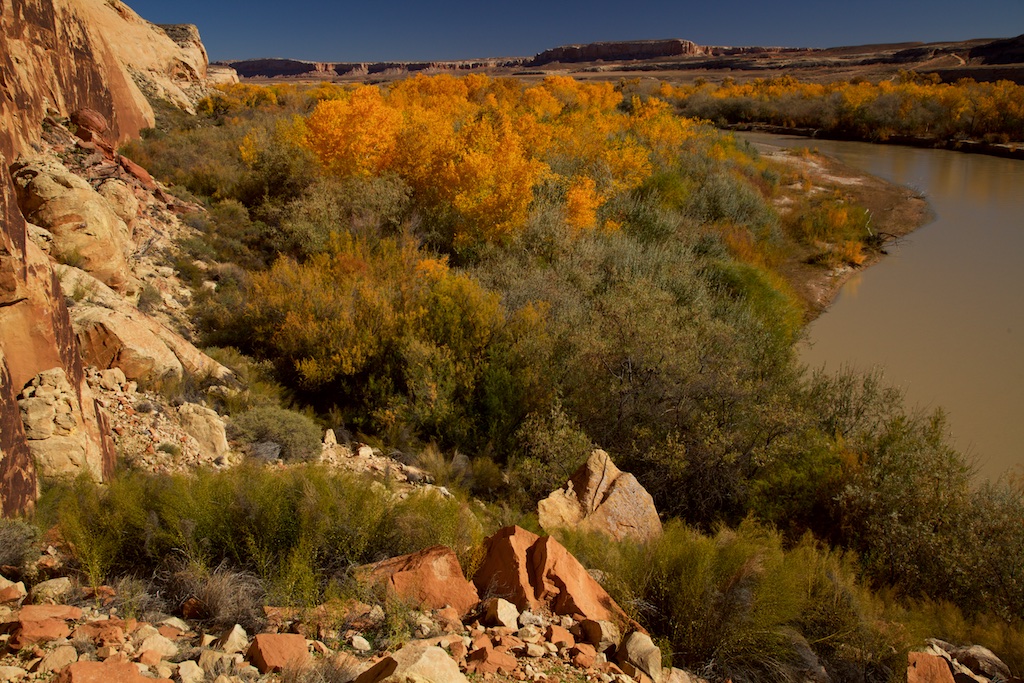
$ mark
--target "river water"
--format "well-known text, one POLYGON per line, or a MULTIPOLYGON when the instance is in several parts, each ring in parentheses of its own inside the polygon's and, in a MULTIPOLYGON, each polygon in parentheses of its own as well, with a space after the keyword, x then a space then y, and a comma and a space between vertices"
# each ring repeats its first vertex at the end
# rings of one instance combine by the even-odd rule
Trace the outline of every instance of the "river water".
POLYGON ((1024 161, 947 151, 757 134, 743 135, 753 142, 789 147, 809 147, 869 173, 923 192, 935 213, 935 220, 900 241, 880 263, 855 275, 841 290, 830 309, 810 325, 806 343, 800 346, 801 359, 809 366, 835 370, 846 364, 865 369, 880 365, 888 382, 904 389, 909 404, 927 410, 939 407, 946 409, 954 443, 976 462, 980 477, 996 479, 1013 469, 1024 474, 1024 161))

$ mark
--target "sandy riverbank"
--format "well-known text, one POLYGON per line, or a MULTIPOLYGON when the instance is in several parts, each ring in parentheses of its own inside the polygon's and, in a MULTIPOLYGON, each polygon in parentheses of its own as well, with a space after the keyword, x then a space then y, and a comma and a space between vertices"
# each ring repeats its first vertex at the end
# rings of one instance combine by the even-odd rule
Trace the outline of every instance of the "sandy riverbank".
MULTIPOLYGON (((846 165, 832 158, 813 152, 813 140, 808 140, 809 153, 792 150, 758 140, 755 144, 764 156, 789 168, 810 181, 810 186, 783 188, 775 202, 783 212, 787 203, 800 193, 840 192, 850 203, 867 209, 871 216, 871 229, 888 243, 903 237, 931 221, 933 215, 926 199, 914 189, 894 184, 846 165)), ((879 250, 864 250, 865 260, 860 266, 843 265, 832 267, 808 262, 813 251, 810 247, 793 252, 778 268, 806 306, 808 322, 820 315, 831 303, 843 285, 856 273, 875 264, 886 255, 884 247, 879 250)))

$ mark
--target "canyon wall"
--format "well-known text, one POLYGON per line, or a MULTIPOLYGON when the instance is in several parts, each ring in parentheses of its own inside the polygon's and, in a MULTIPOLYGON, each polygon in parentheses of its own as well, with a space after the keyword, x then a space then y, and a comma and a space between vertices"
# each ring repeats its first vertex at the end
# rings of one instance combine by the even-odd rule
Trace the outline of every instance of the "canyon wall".
POLYGON ((113 472, 116 454, 106 433, 106 417, 98 407, 86 382, 80 354, 62 290, 48 258, 27 237, 27 224, 17 204, 9 169, 17 157, 35 152, 47 117, 65 118, 84 108, 99 112, 109 124, 107 139, 116 143, 138 135, 141 129, 154 124, 154 113, 145 95, 160 97, 188 109, 205 88, 206 56, 195 27, 157 27, 145 21, 118 0, 0 0, 0 181, 0 508, 5 516, 30 510, 37 495, 36 471, 27 444, 17 397, 25 386, 42 374, 59 368, 72 388, 74 411, 68 420, 81 446, 105 478, 113 472))

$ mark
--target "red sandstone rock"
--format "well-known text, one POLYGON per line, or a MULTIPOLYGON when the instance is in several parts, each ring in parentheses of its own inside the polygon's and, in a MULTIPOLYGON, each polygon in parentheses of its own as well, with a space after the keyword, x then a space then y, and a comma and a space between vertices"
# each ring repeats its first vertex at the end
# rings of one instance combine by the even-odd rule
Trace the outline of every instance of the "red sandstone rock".
POLYGON ((907 683, 954 683, 954 677, 947 662, 940 657, 926 653, 916 652, 910 652, 908 658, 907 683))
POLYGON ((280 672, 286 667, 304 666, 308 661, 309 655, 304 636, 294 634, 258 634, 254 639, 247 653, 246 657, 261 673, 280 672))
POLYGON ((143 676, 135 665, 129 662, 119 662, 111 659, 103 662, 82 661, 72 664, 61 672, 56 683, 171 683, 169 679, 154 679, 143 676))
POLYGON ((519 527, 508 527, 498 531, 486 541, 485 559, 473 579, 480 591, 504 596, 521 609, 546 607, 556 614, 571 615, 597 620, 628 622, 628 617, 624 612, 576 559, 556 541, 549 537, 541 538, 519 527))
POLYGON ((471 652, 467 658, 467 672, 473 672, 481 674, 511 673, 518 668, 518 661, 513 655, 506 651, 492 648, 481 648, 471 652))
POLYGON ((612 621, 625 621, 629 618, 601 586, 567 550, 551 537, 545 537, 538 541, 533 551, 531 561, 537 598, 550 606, 555 615, 577 615, 588 619, 612 621))
POLYGON ((60 619, 43 619, 36 621, 22 621, 15 630, 14 636, 10 642, 12 648, 19 649, 31 644, 52 641, 67 637, 71 631, 64 621, 60 619))
POLYGON ((370 583, 386 582, 389 589, 401 599, 412 602, 422 609, 440 609, 450 605, 462 616, 479 601, 476 587, 465 578, 457 558, 451 549, 443 546, 436 546, 413 554, 393 558, 360 568, 366 581, 370 583))
POLYGON ((481 593, 488 593, 504 597, 521 609, 532 609, 540 607, 530 575, 529 553, 534 545, 540 538, 536 535, 518 526, 502 528, 486 540, 484 561, 472 579, 481 593))
POLYGON ((18 618, 22 621, 36 621, 46 619, 55 619, 76 620, 81 618, 83 613, 81 609, 76 607, 65 605, 29 605, 23 607, 18 614, 18 618))
POLYGON ((573 647, 576 643, 575 639, 569 631, 561 626, 552 624, 548 626, 545 635, 546 640, 552 643, 560 649, 573 647))
POLYGON ((82 133, 87 131, 97 134, 101 136, 108 131, 109 126, 103 115, 93 109, 86 108, 73 112, 70 117, 71 123, 75 125, 79 129, 77 134, 84 139, 88 139, 82 133))
POLYGON ((578 643, 569 652, 571 662, 579 668, 585 669, 589 669, 593 667, 596 661, 596 650, 593 645, 586 643, 578 643))
POLYGON ((152 191, 157 189, 157 186, 151 175, 145 169, 124 156, 119 156, 118 160, 121 167, 140 182, 144 188, 152 191))

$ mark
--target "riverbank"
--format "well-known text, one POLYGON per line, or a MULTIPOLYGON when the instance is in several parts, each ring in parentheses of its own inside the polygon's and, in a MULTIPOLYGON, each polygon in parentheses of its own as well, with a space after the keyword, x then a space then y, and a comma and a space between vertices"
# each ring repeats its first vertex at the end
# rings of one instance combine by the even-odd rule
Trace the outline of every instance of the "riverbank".
POLYGON ((979 140, 943 140, 931 137, 894 135, 884 139, 866 139, 855 134, 810 127, 800 128, 761 123, 727 124, 719 127, 726 131, 761 133, 828 140, 860 142, 875 144, 897 145, 929 149, 938 149, 1024 160, 1024 144, 1018 143, 995 144, 979 140))
POLYGON ((805 320, 809 323, 826 310, 846 282, 858 272, 875 264, 887 254, 885 246, 899 240, 932 220, 933 214, 924 196, 917 190, 892 183, 844 164, 833 158, 816 153, 811 145, 809 154, 774 145, 766 141, 746 138, 767 158, 790 168, 798 175, 808 180, 809 184, 784 186, 773 202, 783 215, 800 194, 840 193, 853 205, 862 207, 869 212, 871 219, 869 227, 878 238, 878 248, 864 249, 864 261, 858 266, 846 264, 831 267, 810 261, 815 251, 810 247, 796 250, 778 267, 806 307, 805 320))

